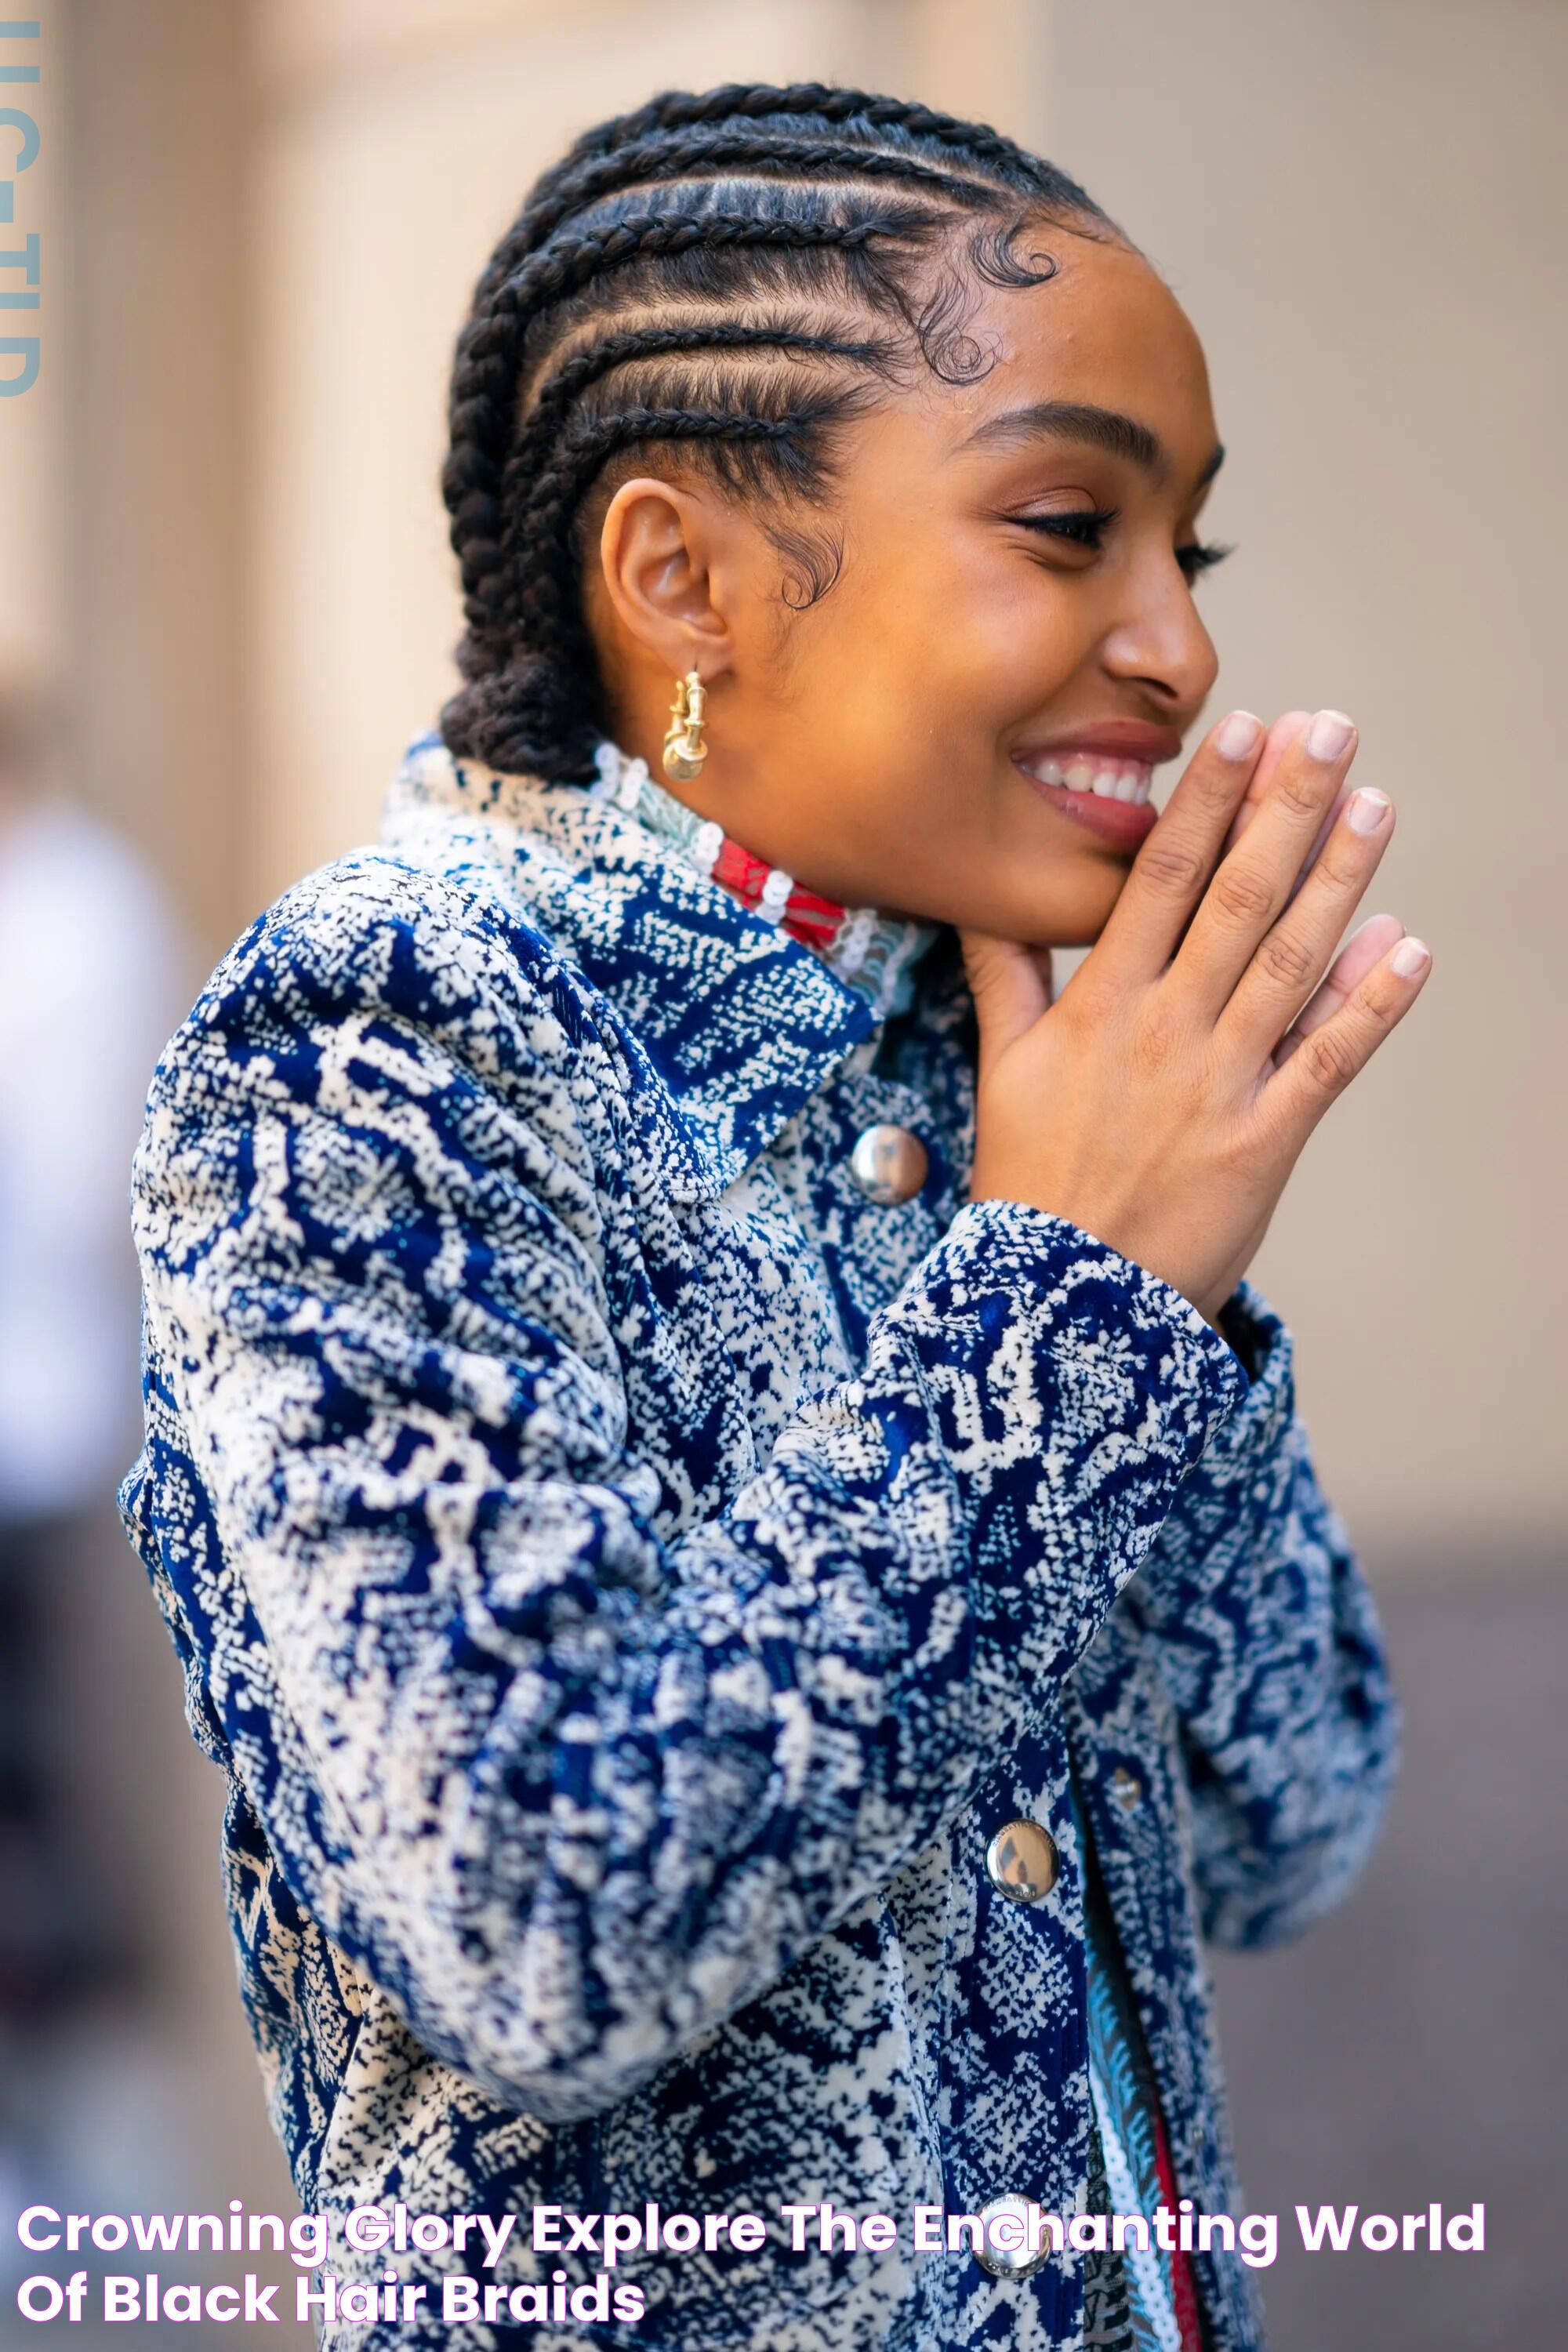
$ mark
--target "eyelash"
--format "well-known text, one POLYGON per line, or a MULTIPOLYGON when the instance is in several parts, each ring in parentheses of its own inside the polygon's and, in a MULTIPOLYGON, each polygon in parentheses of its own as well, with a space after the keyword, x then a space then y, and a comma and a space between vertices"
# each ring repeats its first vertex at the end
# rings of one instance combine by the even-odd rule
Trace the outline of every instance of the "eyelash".
MULTIPOLYGON (((1064 539, 1096 551, 1101 548, 1105 533, 1119 518, 1120 509, 1094 509, 1042 516, 1020 516, 1013 519, 1023 527, 1048 536, 1064 539)), ((1178 562, 1190 584, 1232 552, 1232 549, 1194 541, 1175 551, 1178 562)))

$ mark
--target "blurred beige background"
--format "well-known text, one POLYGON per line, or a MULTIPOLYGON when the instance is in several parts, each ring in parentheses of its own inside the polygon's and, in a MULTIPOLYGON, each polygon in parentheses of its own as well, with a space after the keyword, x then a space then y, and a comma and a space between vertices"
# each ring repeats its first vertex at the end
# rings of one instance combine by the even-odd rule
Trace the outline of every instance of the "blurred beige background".
MULTIPOLYGON (((449 688, 458 610, 437 488, 447 366, 474 278, 534 173, 586 124, 671 85, 827 78, 910 95, 997 123, 1079 176, 1167 274, 1206 341, 1228 464, 1205 522, 1240 551, 1201 592, 1224 664, 1215 708, 1340 704, 1363 730, 1357 775, 1393 793, 1401 824, 1374 889, 1436 953, 1421 1007, 1313 1141, 1256 1273, 1298 1333, 1302 1395, 1323 1471, 1417 1664, 1411 1754, 1440 1773, 1462 1723, 1499 1779, 1465 1853, 1466 1780, 1394 1843, 1385 1936, 1352 1924, 1340 1948, 1360 1988, 1384 1971, 1390 2054, 1436 1960, 1414 1941, 1502 1899, 1486 1874, 1510 1824, 1522 1873, 1549 1836, 1535 1760, 1507 1675, 1562 1633, 1549 1600, 1561 1527, 1563 630, 1564 289, 1568 6, 1540 0, 45 0, 47 153, 32 175, 48 233, 45 373, 31 396, 0 404, 0 654, 60 679, 74 718, 78 787, 144 846, 190 921, 190 993, 245 919, 304 869, 373 835, 387 776, 449 688)), ((156 2045, 166 2130, 233 2174, 234 2194, 281 2193, 224 1951, 211 1835, 217 1780, 184 1749, 165 1639, 110 1534, 72 1650, 86 1707, 116 1682, 110 1752, 149 1743, 100 1843, 131 1905, 152 1866, 186 2016, 148 2007, 138 2074, 122 2050, 81 2077, 86 2115, 117 2064, 132 2107, 156 2045), (154 1780, 163 1833, 144 1825, 154 1780)), ((1283 2161, 1268 2117, 1305 2098, 1337 2018, 1273 2011, 1236 1990, 1244 2156, 1283 2161), (1287 2082, 1293 2033, 1313 2063, 1287 2082)), ((1422 2127, 1463 2151, 1472 2087, 1454 2052, 1412 2041, 1386 2075, 1386 2104, 1449 2065, 1447 2102, 1422 2127)), ((1308 2346, 1328 2306, 1280 2273, 1280 2344, 1308 2346)), ((1444 2279, 1418 2328, 1347 2341, 1502 2341, 1441 2331, 1466 2296, 1444 2279)), ((1445 2036, 1470 2014, 1445 1976, 1426 2032, 1445 2036)), ((1353 2128, 1382 2147, 1376 2051, 1353 2128)), ((1513 2137, 1493 2121, 1475 2142, 1502 2164, 1513 2137)), ((1521 2241, 1510 2291, 1547 2260, 1521 2241)), ((1514 2051, 1524 2097, 1539 2052, 1514 2051)), ((1309 1973, 1291 1998, 1334 2000, 1309 1973)), ((1357 2193, 1315 2176, 1314 2198, 1357 2193)))

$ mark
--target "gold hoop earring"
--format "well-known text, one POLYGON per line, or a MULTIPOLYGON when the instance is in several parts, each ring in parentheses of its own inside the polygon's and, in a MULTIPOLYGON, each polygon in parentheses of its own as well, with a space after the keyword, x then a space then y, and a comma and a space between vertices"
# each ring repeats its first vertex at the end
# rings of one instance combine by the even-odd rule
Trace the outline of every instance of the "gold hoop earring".
POLYGON ((671 720, 664 740, 662 763, 665 774, 671 782, 689 782, 698 780, 709 752, 701 736, 705 719, 705 688, 695 668, 679 681, 671 710, 671 720))

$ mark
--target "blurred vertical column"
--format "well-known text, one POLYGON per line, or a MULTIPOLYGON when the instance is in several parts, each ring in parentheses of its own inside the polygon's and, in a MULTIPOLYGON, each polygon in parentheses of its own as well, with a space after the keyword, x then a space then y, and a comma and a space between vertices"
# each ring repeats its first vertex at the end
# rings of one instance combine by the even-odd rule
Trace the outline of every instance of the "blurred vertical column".
POLYGON ((247 143, 242 68, 245 7, 203 0, 55 0, 53 15, 67 98, 69 168, 60 185, 68 352, 50 402, 65 443, 63 681, 72 703, 82 789, 130 832, 172 886, 204 946, 226 944, 237 909, 236 853, 247 771, 239 669, 247 583, 240 532, 247 447, 245 183, 247 143))

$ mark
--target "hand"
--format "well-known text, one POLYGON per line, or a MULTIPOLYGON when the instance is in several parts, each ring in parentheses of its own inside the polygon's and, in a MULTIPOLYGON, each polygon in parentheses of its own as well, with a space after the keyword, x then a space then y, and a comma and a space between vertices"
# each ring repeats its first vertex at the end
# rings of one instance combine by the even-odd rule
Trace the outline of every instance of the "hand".
POLYGON ((1393 834, 1393 805, 1376 791, 1345 792, 1355 730, 1330 711, 1308 724, 1295 712, 1268 733, 1241 712, 1215 727, 1194 756, 1138 856, 1102 935, 1053 1004, 1047 952, 968 929, 959 932, 981 1032, 971 1198, 1012 1198, 1062 1216, 1173 1284, 1213 1323, 1254 1253, 1309 1133, 1413 1003, 1430 967, 1430 952, 1391 916, 1373 917, 1336 956, 1333 951, 1393 834))

